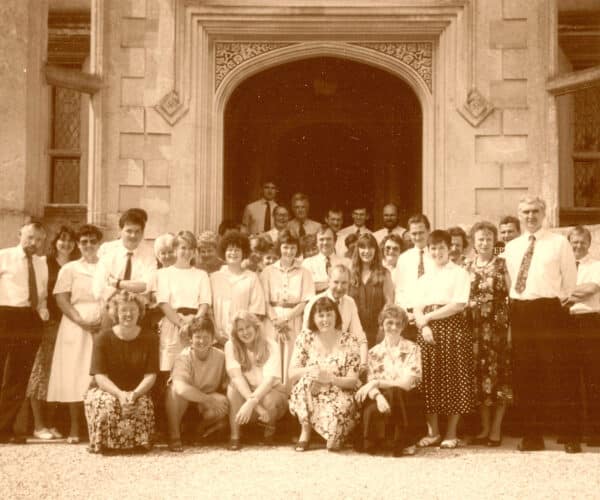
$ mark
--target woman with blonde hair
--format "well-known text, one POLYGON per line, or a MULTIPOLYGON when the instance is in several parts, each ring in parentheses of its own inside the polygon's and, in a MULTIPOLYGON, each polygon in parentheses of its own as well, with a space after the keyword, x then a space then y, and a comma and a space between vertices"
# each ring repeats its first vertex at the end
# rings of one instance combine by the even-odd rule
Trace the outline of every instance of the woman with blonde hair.
POLYGON ((231 339, 225 344, 226 369, 230 379, 227 394, 230 405, 230 425, 231 433, 229 450, 240 450, 240 426, 256 421, 265 426, 264 437, 266 444, 272 442, 276 427, 276 423, 287 411, 287 394, 281 382, 279 349, 274 342, 265 338, 262 331, 261 323, 255 315, 247 311, 238 311, 232 321, 231 339))

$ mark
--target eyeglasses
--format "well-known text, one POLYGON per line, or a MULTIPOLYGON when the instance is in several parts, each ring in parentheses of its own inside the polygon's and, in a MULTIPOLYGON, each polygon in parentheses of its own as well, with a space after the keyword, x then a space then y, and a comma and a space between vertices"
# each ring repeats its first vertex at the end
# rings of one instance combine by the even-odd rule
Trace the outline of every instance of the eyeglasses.
POLYGON ((96 245, 98 242, 98 240, 96 239, 80 239, 79 242, 80 245, 96 245))
POLYGON ((395 252, 400 251, 400 247, 396 246, 386 246, 388 245, 384 246, 384 251, 390 252, 394 251, 395 252))

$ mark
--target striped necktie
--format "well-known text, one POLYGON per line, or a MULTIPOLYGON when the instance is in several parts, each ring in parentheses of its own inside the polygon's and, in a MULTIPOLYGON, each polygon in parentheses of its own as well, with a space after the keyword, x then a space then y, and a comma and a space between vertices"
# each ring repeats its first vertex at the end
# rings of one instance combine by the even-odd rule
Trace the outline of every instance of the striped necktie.
POLYGON ((530 235, 529 238, 530 243, 525 253, 521 262, 515 285, 515 291, 520 294, 525 291, 529 268, 530 268, 532 257, 533 256, 536 239, 534 235, 530 235))

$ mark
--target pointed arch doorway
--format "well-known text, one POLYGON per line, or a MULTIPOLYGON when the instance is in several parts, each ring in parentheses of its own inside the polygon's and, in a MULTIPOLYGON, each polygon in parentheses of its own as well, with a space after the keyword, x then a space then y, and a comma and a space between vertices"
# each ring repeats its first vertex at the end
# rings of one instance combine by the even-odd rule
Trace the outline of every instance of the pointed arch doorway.
POLYGON ((355 205, 366 205, 373 214, 371 225, 378 228, 381 224, 381 211, 385 203, 394 202, 399 205, 403 224, 408 215, 422 210, 422 152, 423 118, 419 97, 404 80, 386 71, 367 64, 336 57, 312 57, 275 66, 255 74, 241 82, 233 91, 226 105, 224 116, 224 217, 238 219, 246 203, 260 196, 260 181, 265 176, 275 176, 280 186, 279 201, 287 206, 293 192, 304 191, 311 198, 311 218, 321 221, 329 207, 340 207, 345 213, 345 223, 351 223, 350 212, 355 205))

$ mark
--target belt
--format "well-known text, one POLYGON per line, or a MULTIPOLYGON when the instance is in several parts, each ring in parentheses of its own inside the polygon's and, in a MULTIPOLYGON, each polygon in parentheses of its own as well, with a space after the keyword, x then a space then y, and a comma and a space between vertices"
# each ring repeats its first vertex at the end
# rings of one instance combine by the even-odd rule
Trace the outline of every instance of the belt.
POLYGON ((282 302, 270 301, 270 305, 273 307, 277 307, 286 308, 290 309, 296 307, 299 303, 300 302, 294 303, 286 302, 282 302))
POLYGON ((177 313, 185 315, 194 315, 197 313, 198 309, 194 308, 180 307, 182 308, 177 308, 176 311, 177 313))

